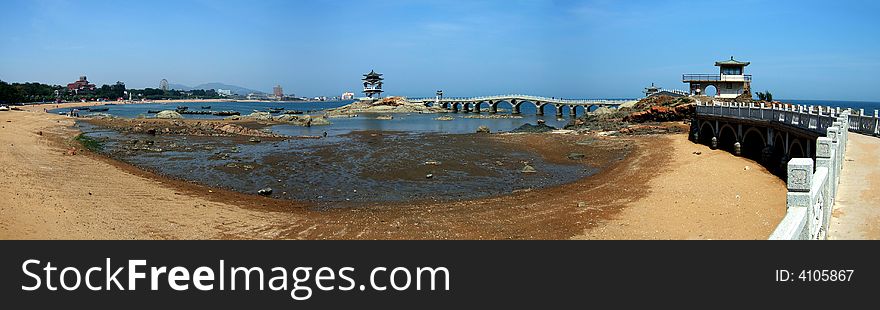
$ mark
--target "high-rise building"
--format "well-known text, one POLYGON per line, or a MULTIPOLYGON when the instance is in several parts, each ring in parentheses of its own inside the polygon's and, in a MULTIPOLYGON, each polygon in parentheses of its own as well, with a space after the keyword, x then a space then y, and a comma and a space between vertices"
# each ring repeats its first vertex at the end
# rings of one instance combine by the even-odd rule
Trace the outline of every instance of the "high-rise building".
POLYGON ((280 100, 281 99, 283 98, 283 90, 281 86, 279 85, 277 85, 273 87, 273 93, 276 98, 280 100))

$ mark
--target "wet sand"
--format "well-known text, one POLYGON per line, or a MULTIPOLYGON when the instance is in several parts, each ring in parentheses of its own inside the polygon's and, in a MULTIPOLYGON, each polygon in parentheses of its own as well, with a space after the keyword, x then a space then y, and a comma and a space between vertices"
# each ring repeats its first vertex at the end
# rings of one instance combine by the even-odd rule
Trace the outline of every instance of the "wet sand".
MULTIPOLYGON (((783 216, 785 207, 785 184, 752 161, 688 142, 684 134, 614 138, 606 145, 600 143, 595 147, 608 150, 588 153, 591 157, 584 160, 610 163, 602 172, 572 183, 541 189, 518 191, 509 195, 457 202, 376 203, 334 208, 308 203, 272 199, 211 188, 184 181, 169 179, 99 155, 82 152, 72 156, 67 153, 77 132, 71 128, 72 118, 43 113, 41 105, 25 108, 35 112, 13 111, 0 113, 0 169, 4 176, 0 185, 11 190, 0 191, 0 238, 5 239, 467 239, 765 239, 783 216), (632 148, 623 160, 615 160, 623 146, 632 148)), ((533 149, 549 161, 564 161, 575 143, 585 136, 556 134, 527 134, 523 135, 492 135, 492 139, 533 149)))

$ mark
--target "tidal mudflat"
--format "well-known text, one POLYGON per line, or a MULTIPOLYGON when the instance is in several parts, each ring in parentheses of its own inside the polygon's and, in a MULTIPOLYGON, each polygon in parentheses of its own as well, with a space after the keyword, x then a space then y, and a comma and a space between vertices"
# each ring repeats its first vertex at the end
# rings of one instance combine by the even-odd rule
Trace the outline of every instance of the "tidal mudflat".
POLYGON ((587 163, 585 150, 571 152, 564 160, 548 161, 541 151, 496 139, 487 134, 412 133, 388 131, 359 131, 333 136, 275 138, 269 137, 258 138, 239 136, 206 136, 135 132, 116 130, 87 122, 78 122, 79 130, 103 143, 101 152, 111 157, 157 173, 179 179, 194 181, 204 185, 253 194, 271 187, 272 193, 262 192, 274 198, 320 202, 354 202, 443 201, 469 199, 508 194, 521 190, 535 189, 569 183, 596 173, 604 164, 587 163))

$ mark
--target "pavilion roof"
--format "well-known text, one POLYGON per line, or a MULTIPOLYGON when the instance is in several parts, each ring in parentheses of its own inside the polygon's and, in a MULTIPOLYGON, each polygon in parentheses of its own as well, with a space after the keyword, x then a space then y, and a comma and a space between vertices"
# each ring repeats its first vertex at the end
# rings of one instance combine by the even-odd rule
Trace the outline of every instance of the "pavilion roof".
POLYGON ((717 61, 714 66, 747 66, 751 63, 749 62, 736 61, 732 55, 729 60, 721 61, 717 61))
POLYGON ((370 73, 362 75, 365 76, 367 78, 379 78, 383 75, 378 73, 377 73, 373 70, 371 70, 370 73))

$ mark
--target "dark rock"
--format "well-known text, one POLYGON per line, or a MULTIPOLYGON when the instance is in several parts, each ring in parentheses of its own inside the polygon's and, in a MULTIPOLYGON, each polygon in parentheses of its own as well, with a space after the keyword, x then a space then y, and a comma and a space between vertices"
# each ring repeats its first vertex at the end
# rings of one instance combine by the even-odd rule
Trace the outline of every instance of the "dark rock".
POLYGON ((479 126, 476 131, 476 133, 490 133, 490 131, 489 127, 482 125, 484 126, 479 126))
POLYGON ((521 132, 528 133, 535 133, 548 132, 558 129, 551 126, 546 125, 545 123, 539 122, 536 126, 528 123, 521 126, 511 131, 517 133, 521 132))
POLYGON ((581 153, 571 153, 566 157, 571 160, 579 160, 585 158, 586 155, 581 153))
POLYGON ((273 191, 272 188, 268 187, 267 187, 257 191, 258 194, 264 196, 269 196, 271 195, 273 191))

